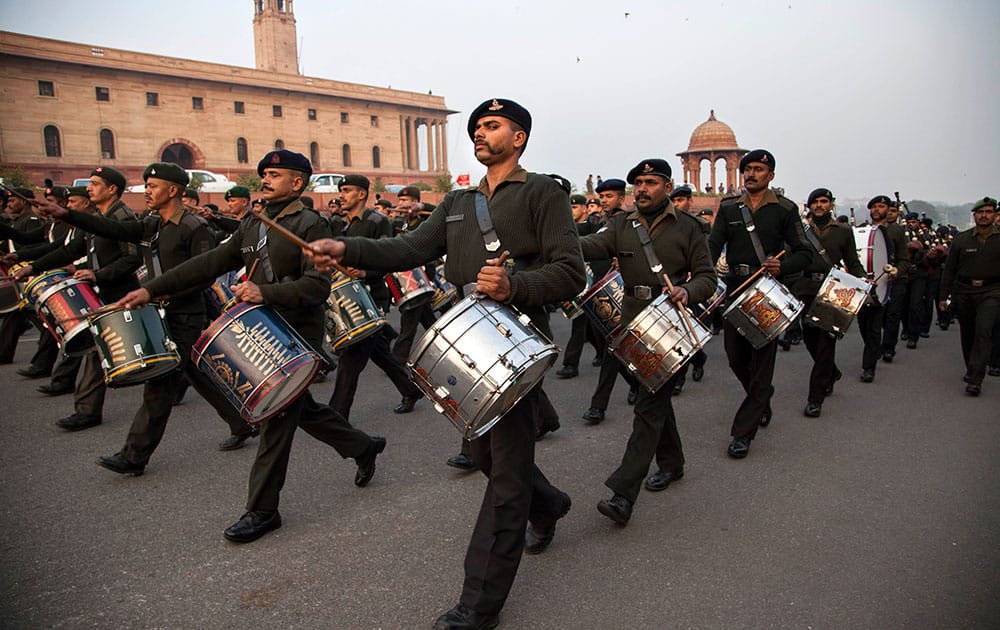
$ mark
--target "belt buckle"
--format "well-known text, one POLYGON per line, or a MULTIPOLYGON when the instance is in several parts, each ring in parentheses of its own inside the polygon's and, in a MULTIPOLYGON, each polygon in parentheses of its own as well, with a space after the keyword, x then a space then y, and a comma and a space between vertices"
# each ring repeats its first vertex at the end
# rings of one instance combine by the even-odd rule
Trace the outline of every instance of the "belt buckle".
POLYGON ((642 285, 633 287, 633 295, 637 298, 643 300, 647 300, 652 298, 652 290, 650 286, 642 285))
POLYGON ((984 286, 984 280, 980 279, 975 279, 971 280, 971 286, 976 287, 980 287, 984 286))
POLYGON ((737 275, 742 276, 750 276, 750 269, 749 265, 745 264, 740 264, 736 266, 736 271, 737 275))

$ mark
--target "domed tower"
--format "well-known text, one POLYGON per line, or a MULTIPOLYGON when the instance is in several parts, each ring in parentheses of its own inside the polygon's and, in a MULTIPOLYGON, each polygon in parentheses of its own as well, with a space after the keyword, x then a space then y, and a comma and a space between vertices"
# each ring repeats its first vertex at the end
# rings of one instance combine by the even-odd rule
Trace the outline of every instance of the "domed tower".
POLYGON ((254 0, 254 17, 253 21, 256 67, 260 70, 288 74, 299 74, 296 29, 292 5, 292 0, 254 0))
POLYGON ((748 151, 739 147, 732 129, 726 124, 716 119, 713 109, 708 120, 696 127, 691 136, 687 151, 676 154, 681 158, 684 171, 684 182, 692 185, 695 190, 702 191, 700 173, 702 160, 709 160, 710 170, 710 183, 712 192, 718 190, 716 178, 715 163, 717 159, 724 159, 726 166, 726 189, 731 192, 742 186, 742 177, 738 170, 739 161, 748 151))

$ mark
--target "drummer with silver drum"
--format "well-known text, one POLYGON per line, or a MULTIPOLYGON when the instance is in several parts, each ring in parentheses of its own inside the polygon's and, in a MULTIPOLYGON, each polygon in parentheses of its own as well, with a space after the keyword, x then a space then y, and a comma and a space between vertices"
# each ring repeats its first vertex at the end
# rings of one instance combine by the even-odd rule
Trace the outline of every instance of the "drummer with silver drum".
MULTIPOLYGON (((702 228, 697 218, 675 208, 668 196, 672 189, 671 169, 666 160, 655 158, 642 161, 628 173, 627 181, 634 186, 635 210, 609 218, 605 230, 580 238, 584 259, 604 259, 617 256, 625 289, 620 322, 624 328, 659 295, 668 292, 663 274, 668 275, 674 285, 668 297, 680 307, 708 299, 716 289, 716 276, 702 228)), ((647 480, 646 486, 651 490, 661 490, 683 476, 684 456, 671 401, 675 381, 680 377, 676 372, 655 394, 639 387, 632 430, 620 465, 604 482, 614 495, 598 503, 597 510, 621 526, 627 524, 652 459, 656 458, 659 470, 647 480)))

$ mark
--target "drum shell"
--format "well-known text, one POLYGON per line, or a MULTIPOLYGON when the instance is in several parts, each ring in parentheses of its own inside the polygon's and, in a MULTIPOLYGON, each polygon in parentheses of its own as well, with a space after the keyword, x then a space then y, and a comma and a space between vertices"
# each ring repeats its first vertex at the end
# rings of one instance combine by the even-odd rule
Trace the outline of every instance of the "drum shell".
POLYGON ((116 308, 90 317, 90 329, 101 360, 105 383, 110 387, 123 387, 141 384, 170 372, 180 366, 181 361, 176 345, 170 337, 164 319, 164 311, 154 306, 148 305, 139 309, 116 308))
POLYGON ((624 283, 618 270, 612 269, 588 291, 579 298, 581 308, 592 320, 606 339, 619 326, 624 295, 624 283))
POLYGON ((90 333, 88 317, 101 309, 103 305, 90 283, 74 279, 68 279, 48 288, 37 297, 36 306, 39 318, 43 324, 54 336, 62 352, 69 356, 82 355, 93 346, 93 339, 90 333))
POLYGON ((9 313, 18 310, 21 305, 21 295, 20 288, 14 279, 4 274, 0 274, 0 313, 9 313))
POLYGON ((648 305, 626 326, 619 327, 609 338, 609 347, 614 354, 649 392, 656 393, 697 351, 711 340, 712 334, 690 312, 688 317, 698 342, 694 342, 678 308, 673 305, 666 296, 661 294, 648 305))
POLYGON ((413 309, 431 302, 434 295, 435 289, 425 271, 419 267, 407 271, 393 272, 385 275, 384 278, 394 303, 400 311, 413 309))
POLYGON ((277 313, 266 305, 239 303, 216 319, 199 338, 192 349, 191 358, 195 365, 234 406, 249 424, 259 424, 277 415, 295 401, 309 386, 324 363, 322 359, 296 331, 277 313))
POLYGON ((700 303, 692 305, 690 309, 697 319, 702 322, 717 308, 724 302, 728 294, 727 286, 722 278, 717 278, 717 289, 710 298, 700 303))
POLYGON ((235 293, 231 287, 241 283, 246 269, 242 268, 238 271, 230 271, 219 276, 213 284, 204 291, 209 304, 209 311, 221 313, 236 304, 235 293))
POLYGON ((459 300, 457 288, 445 278, 445 265, 441 263, 435 266, 435 272, 433 280, 436 287, 431 304, 433 310, 443 312, 458 303, 459 300))
POLYGON ((71 274, 62 269, 54 269, 43 273, 33 278, 24 286, 23 293, 24 304, 36 308, 39 297, 50 288, 64 281, 71 279, 71 274))
POLYGON ((867 298, 872 285, 864 280, 855 277, 837 268, 832 268, 820 288, 809 310, 804 317, 804 323, 808 324, 842 338, 867 298))
POLYGON ((327 337, 332 349, 336 351, 358 342, 379 331, 386 322, 385 318, 371 296, 365 284, 359 280, 342 277, 331 285, 331 293, 327 301, 325 326, 327 337))
POLYGON ((799 300, 782 284, 769 275, 763 273, 755 282, 736 297, 724 314, 724 318, 738 330, 751 344, 756 349, 760 349, 775 339, 791 324, 804 308, 804 304, 799 300))
POLYGON ((888 274, 883 274, 884 265, 890 264, 888 243, 883 231, 879 226, 870 225, 853 228, 854 236, 860 262, 867 272, 869 281, 879 277, 878 281, 870 292, 872 299, 883 305, 887 303, 890 295, 892 282, 888 274))
POLYGON ((585 294, 590 290, 594 282, 593 271, 589 263, 585 263, 585 270, 586 284, 584 290, 575 298, 571 300, 565 300, 559 304, 564 316, 571 321, 584 312, 580 306, 580 301, 585 294))
POLYGON ((474 294, 465 298, 443 315, 414 345, 407 363, 414 381, 439 412, 446 416, 467 439, 474 439, 485 433, 543 378, 544 374, 556 360, 559 350, 534 327, 527 316, 479 294, 474 294))

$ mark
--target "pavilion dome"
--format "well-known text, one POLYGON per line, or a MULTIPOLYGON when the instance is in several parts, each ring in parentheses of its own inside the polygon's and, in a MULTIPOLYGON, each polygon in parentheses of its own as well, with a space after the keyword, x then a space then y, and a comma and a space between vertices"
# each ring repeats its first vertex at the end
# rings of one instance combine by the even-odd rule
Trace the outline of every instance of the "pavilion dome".
POLYGON ((691 136, 687 151, 724 150, 731 150, 739 148, 732 128, 715 118, 714 110, 711 110, 708 120, 696 127, 691 136))

